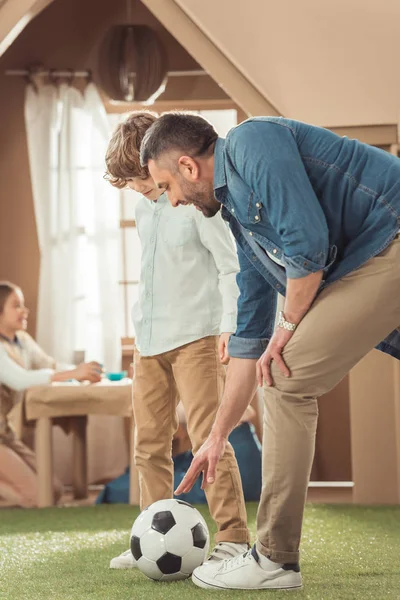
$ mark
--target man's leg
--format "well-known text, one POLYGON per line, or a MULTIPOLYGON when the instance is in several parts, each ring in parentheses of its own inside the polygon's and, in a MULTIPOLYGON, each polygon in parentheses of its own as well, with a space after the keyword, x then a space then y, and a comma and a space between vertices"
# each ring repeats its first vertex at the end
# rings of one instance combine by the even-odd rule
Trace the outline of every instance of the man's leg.
POLYGON ((171 367, 168 360, 164 354, 151 357, 141 357, 139 353, 135 351, 133 391, 133 406, 135 422, 135 463, 139 472, 140 494, 140 505, 142 509, 159 500, 173 497, 173 481, 172 438, 178 426, 176 411, 177 395, 171 367))
POLYGON ((348 372, 355 364, 400 323, 400 241, 397 237, 389 248, 356 271, 330 286, 319 295, 283 352, 283 357, 291 372, 291 378, 284 378, 276 366, 272 365, 274 388, 265 387, 266 411, 263 444, 263 488, 257 520, 258 551, 279 563, 294 563, 298 561, 303 514, 310 472, 313 458, 317 420, 317 398, 332 389, 348 372))
MULTIPOLYGON (((197 451, 209 435, 223 393, 224 369, 219 361, 217 348, 218 338, 213 336, 204 338, 180 348, 170 353, 173 371, 180 398, 184 407, 187 420, 189 436, 191 440, 193 452, 197 451)), ((237 463, 232 447, 228 444, 224 455, 217 468, 216 480, 214 484, 206 486, 205 491, 211 515, 217 523, 218 531, 216 538, 217 542, 230 542, 246 544, 249 540, 246 512, 241 481, 237 463)))

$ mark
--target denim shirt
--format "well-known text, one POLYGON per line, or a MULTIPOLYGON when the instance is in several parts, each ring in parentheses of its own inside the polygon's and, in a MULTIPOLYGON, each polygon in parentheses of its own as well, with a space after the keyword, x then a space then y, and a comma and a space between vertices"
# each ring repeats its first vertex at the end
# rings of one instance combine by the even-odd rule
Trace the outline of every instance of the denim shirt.
MULTIPOLYGON (((240 269, 237 279, 240 290, 237 329, 229 344, 230 356, 245 358, 258 358, 263 352, 273 332, 277 293, 286 294, 286 278, 299 278, 321 270, 325 271, 320 290, 350 273, 384 250, 398 234, 400 227, 400 162, 397 157, 357 141, 336 135, 328 130, 284 118, 259 117, 248 120, 231 130, 226 139, 218 139, 215 146, 214 181, 215 198, 222 204, 222 216, 229 224, 237 244, 240 269), (267 252, 284 262, 284 269, 270 259, 267 252)), ((400 334, 396 329, 377 347, 400 360, 400 334)))

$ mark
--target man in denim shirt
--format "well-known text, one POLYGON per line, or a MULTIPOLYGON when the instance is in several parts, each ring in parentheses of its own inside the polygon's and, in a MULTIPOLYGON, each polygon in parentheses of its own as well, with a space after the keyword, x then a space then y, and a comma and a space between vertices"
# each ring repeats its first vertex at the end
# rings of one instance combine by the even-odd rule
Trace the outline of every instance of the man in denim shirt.
POLYGON ((231 358, 223 400, 210 436, 198 453, 178 492, 187 491, 202 470, 207 484, 214 483, 216 465, 223 452, 227 438, 254 393, 256 382, 264 383, 266 410, 263 456, 263 489, 257 520, 257 546, 243 556, 214 567, 198 567, 192 578, 199 587, 278 589, 300 587, 299 548, 304 507, 314 451, 318 411, 317 398, 331 390, 374 345, 400 359, 399 331, 400 317, 400 161, 393 156, 359 142, 340 137, 327 130, 287 119, 262 117, 251 119, 231 130, 226 139, 220 139, 210 124, 199 116, 169 112, 160 118, 149 130, 142 144, 141 156, 160 188, 165 189, 173 206, 190 201, 209 218, 221 209, 236 239, 240 263, 237 331, 228 345, 231 358), (283 309, 275 320, 278 293, 285 297, 283 309))

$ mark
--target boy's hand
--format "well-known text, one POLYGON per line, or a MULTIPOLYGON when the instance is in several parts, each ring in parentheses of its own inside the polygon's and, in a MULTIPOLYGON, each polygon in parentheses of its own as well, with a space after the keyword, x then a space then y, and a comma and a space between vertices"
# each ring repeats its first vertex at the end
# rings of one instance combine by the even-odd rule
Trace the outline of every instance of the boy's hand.
POLYGON ((225 332, 220 335, 219 341, 218 350, 220 361, 221 363, 225 365, 229 363, 228 343, 230 338, 232 334, 231 332, 225 332))

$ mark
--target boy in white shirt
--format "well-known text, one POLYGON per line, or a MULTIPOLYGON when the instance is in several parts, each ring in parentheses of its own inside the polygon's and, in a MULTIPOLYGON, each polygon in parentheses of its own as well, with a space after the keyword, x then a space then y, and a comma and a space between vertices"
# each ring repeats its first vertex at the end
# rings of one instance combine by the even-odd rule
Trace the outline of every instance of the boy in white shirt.
MULTIPOLYGON (((128 187, 144 195, 136 209, 136 222, 142 246, 142 254, 139 299, 133 310, 135 338, 133 405, 136 426, 135 463, 139 472, 141 509, 156 501, 173 497, 172 438, 178 426, 176 410, 178 398, 184 406, 193 452, 197 451, 209 434, 222 396, 224 380, 224 364, 229 360, 227 349, 229 337, 236 329, 237 295, 236 274, 239 268, 236 254, 228 229, 220 217, 207 219, 194 208, 172 208, 164 192, 156 187, 147 170, 140 166, 140 145, 145 133, 158 116, 146 111, 132 114, 115 129, 106 154, 107 178, 117 188, 128 187)), ((249 539, 244 499, 239 471, 232 448, 229 444, 217 471, 217 485, 204 486, 210 511, 218 527, 216 542, 210 561, 229 558, 247 551, 249 539)), ((130 550, 111 560, 110 568, 129 568, 136 566, 130 550)))

